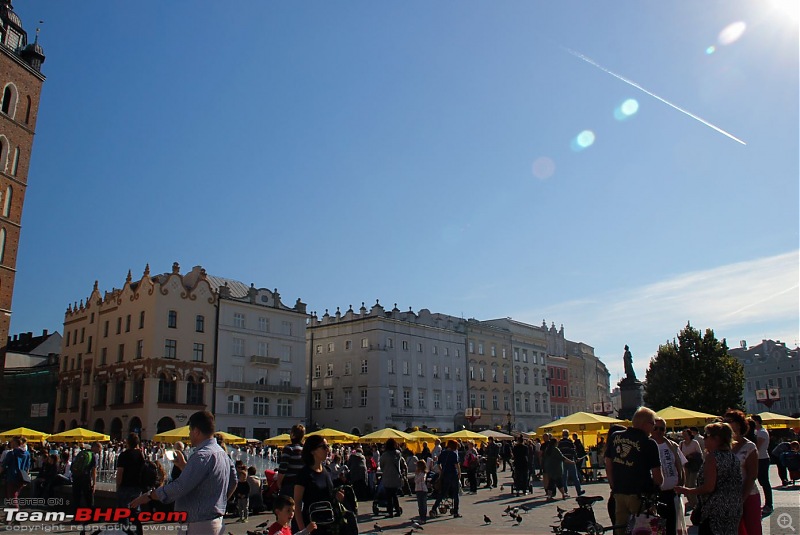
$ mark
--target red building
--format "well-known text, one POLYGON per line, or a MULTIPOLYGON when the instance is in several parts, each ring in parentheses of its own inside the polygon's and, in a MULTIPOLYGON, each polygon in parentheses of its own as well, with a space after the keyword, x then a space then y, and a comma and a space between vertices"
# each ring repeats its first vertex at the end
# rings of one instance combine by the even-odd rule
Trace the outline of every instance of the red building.
POLYGON ((568 416, 571 412, 569 408, 570 397, 568 376, 569 378, 567 359, 563 357, 548 356, 547 364, 548 374, 547 380, 549 384, 551 413, 553 420, 563 417, 568 416))

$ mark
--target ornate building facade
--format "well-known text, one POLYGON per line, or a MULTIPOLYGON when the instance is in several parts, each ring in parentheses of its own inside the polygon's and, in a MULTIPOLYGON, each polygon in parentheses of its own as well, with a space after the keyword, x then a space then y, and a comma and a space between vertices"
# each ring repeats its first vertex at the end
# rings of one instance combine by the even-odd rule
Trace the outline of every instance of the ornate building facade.
POLYGON ((65 315, 55 421, 55 432, 82 426, 120 438, 130 432, 136 432, 146 439, 159 432, 182 426, 192 412, 207 409, 212 396, 213 360, 216 325, 217 296, 202 269, 183 276, 176 262, 171 272, 152 276, 148 265, 139 280, 133 281, 130 271, 121 288, 101 294, 97 282, 86 300, 68 307, 65 315))
MULTIPOLYGON (((9 336, 10 319, 23 207, 42 86, 45 78, 40 69, 46 57, 37 39, 29 45, 20 19, 13 9, 10 0, 0 0, 0 341, 5 343, 9 336)), ((2 355, 0 351, 0 369, 3 369, 2 355)))

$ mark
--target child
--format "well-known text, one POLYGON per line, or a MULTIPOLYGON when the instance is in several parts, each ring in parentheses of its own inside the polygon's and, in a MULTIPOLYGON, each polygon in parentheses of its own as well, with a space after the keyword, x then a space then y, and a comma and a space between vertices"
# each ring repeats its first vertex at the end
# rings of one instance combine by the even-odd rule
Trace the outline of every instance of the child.
POLYGON ((418 460, 416 464, 416 469, 414 479, 415 492, 417 499, 420 522, 425 524, 427 516, 427 499, 428 491, 426 481, 427 464, 425 460, 418 460))
POLYGON ((235 490, 235 496, 237 500, 237 507, 240 517, 238 522, 248 522, 249 506, 249 499, 250 487, 247 481, 247 471, 241 468, 238 472, 238 483, 235 490))
MULTIPOLYGON (((294 500, 290 497, 282 495, 278 495, 274 498, 273 505, 273 509, 276 516, 276 522, 269 526, 267 535, 292 535, 290 524, 294 516, 295 506, 294 500)), ((314 522, 309 522, 306 528, 296 533, 295 535, 308 535, 315 530, 317 526, 314 522)))

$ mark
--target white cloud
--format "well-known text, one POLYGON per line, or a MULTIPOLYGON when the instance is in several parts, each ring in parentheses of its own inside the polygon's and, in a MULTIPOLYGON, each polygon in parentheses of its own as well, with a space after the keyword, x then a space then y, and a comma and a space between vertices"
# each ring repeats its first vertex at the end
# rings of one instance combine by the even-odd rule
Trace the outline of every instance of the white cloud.
POLYGON ((729 346, 736 346, 742 338, 753 344, 764 338, 780 339, 793 346, 799 337, 800 307, 800 250, 784 254, 722 266, 708 270, 686 273, 640 287, 616 290, 579 300, 555 304, 542 310, 519 312, 512 317, 537 325, 543 314, 548 319, 565 325, 567 339, 584 342, 594 347, 596 354, 608 365, 613 380, 622 370, 623 345, 629 344, 634 355, 637 372, 642 379, 650 357, 656 353, 659 344, 671 339, 690 321, 694 327, 701 329, 713 328, 718 338, 728 337, 729 346))

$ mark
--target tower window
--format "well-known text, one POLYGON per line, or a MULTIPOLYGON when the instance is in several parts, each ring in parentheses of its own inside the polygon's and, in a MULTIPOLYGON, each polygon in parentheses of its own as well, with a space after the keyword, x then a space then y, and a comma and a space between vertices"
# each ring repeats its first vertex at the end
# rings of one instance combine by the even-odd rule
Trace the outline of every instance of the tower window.
POLYGON ((30 123, 30 118, 32 103, 30 96, 27 96, 26 99, 27 103, 26 110, 25 123, 28 124, 30 123))
POLYGON ((14 84, 10 83, 4 87, 2 103, 0 106, 1 111, 13 119, 15 114, 18 94, 17 89, 14 84))
POLYGON ((6 192, 5 199, 4 197, 3 202, 2 214, 5 218, 10 216, 10 211, 13 191, 11 186, 8 186, 6 192))
POLYGON ((17 176, 18 172, 19 162, 20 153, 20 149, 18 146, 15 150, 12 165, 12 174, 13 176, 17 176))

